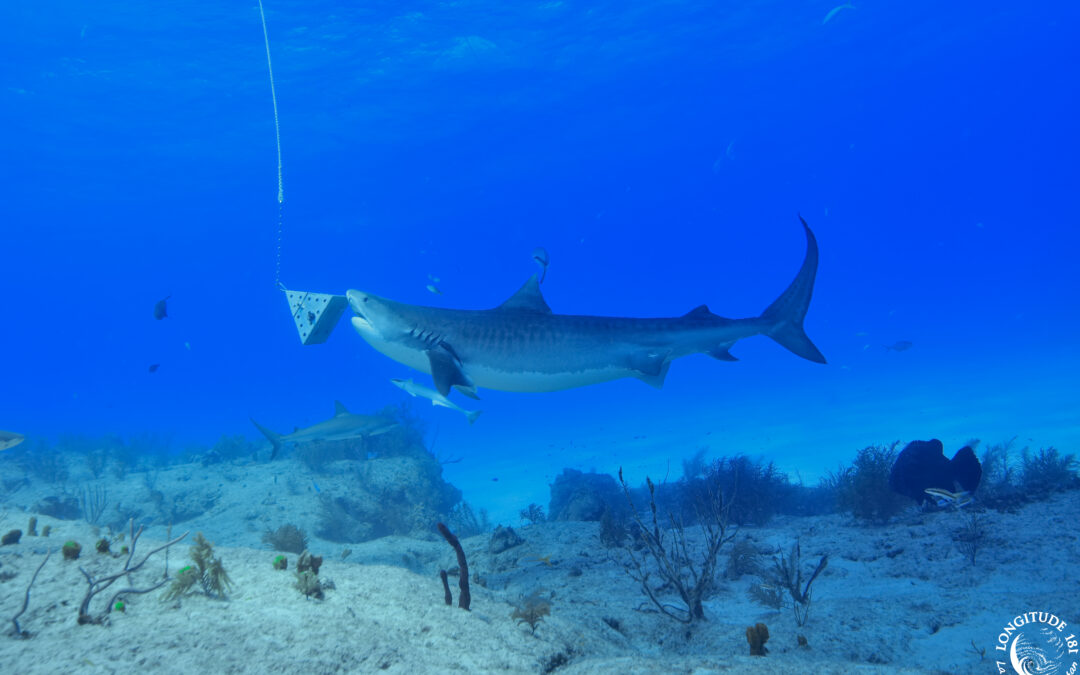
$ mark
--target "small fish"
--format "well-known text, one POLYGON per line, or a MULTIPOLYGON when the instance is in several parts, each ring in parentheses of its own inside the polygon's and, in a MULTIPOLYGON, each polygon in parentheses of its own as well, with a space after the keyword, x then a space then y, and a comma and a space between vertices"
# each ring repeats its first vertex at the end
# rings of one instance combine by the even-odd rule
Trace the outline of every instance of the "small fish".
POLYGON ((546 277, 546 271, 550 261, 548 252, 542 247, 536 247, 532 253, 532 259, 540 266, 541 270, 540 283, 542 283, 546 277))
POLYGON ((190 343, 186 341, 185 341, 184 345, 186 349, 190 351, 191 349, 190 343))
POLYGON ((160 364, 154 363, 156 364, 151 364, 148 369, 149 374, 150 373, 155 373, 159 370, 160 364))
POLYGON ((312 483, 314 488, 317 493, 321 493, 321 491, 317 483, 313 480, 312 483))
POLYGON ((891 345, 885 345, 885 349, 893 351, 901 352, 905 351, 909 349, 913 346, 913 342, 906 340, 898 341, 891 345))
POLYGON ((542 563, 550 567, 554 564, 551 561, 551 554, 543 556, 529 556, 523 559, 525 561, 533 561, 542 563))
POLYGON ((917 440, 910 442, 897 456, 889 475, 889 486, 892 491, 911 498, 920 504, 940 499, 956 502, 959 506, 970 501, 964 495, 969 495, 977 489, 982 477, 982 469, 972 447, 964 446, 950 459, 945 456, 943 443, 937 439, 927 441, 917 440))
POLYGON ((429 273, 427 276, 429 281, 433 283, 438 283, 440 282, 440 278, 433 275, 429 273))
POLYGON ((851 3, 846 3, 836 7, 829 11, 822 21, 821 24, 823 25, 830 21, 833 17, 841 11, 845 9, 856 9, 851 3))
POLYGON ((855 334, 858 337, 865 337, 869 335, 870 334, 866 331, 860 331, 855 334))
POLYGON ((426 287, 427 290, 432 293, 436 295, 442 295, 442 293, 438 288, 431 284, 428 284, 426 287))
POLYGON ((25 440, 25 436, 17 433, 0 430, 0 451, 6 450, 16 446, 23 442, 25 440))
POLYGON ((158 301, 154 306, 153 315, 156 320, 160 320, 168 317, 167 312, 167 302, 171 297, 171 295, 158 301))
POLYGON ((923 491, 932 497, 936 498, 938 507, 950 505, 959 508, 972 503, 973 499, 970 493, 966 491, 954 492, 938 488, 927 488, 923 491))
POLYGON ((391 379, 392 383, 414 397, 418 396, 426 398, 432 401, 433 406, 441 406, 462 413, 471 425, 482 412, 479 410, 467 410, 460 407, 438 392, 422 385, 416 383, 411 379, 406 380, 402 379, 391 379))

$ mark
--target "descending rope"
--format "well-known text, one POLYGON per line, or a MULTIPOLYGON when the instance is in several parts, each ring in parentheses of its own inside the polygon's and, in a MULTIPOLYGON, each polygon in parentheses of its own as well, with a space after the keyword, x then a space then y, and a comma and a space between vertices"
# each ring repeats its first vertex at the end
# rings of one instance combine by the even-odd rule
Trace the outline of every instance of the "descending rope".
POLYGON ((276 235, 275 277, 275 287, 285 291, 284 285, 280 282, 281 257, 283 230, 283 203, 284 199, 283 184, 282 157, 278 108, 272 67, 268 34, 262 0, 258 0, 264 38, 273 106, 277 156, 277 175, 278 191, 277 195, 278 207, 278 217, 276 235))

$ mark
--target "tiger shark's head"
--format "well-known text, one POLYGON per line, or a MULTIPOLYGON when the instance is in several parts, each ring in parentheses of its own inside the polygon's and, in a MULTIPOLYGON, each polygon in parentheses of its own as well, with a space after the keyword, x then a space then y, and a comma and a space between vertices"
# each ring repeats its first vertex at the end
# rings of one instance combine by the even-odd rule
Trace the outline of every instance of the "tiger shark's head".
POLYGON ((351 320, 354 327, 360 335, 367 339, 393 340, 409 332, 412 327, 393 306, 398 304, 375 295, 355 290, 348 290, 346 296, 351 307, 356 314, 351 320))

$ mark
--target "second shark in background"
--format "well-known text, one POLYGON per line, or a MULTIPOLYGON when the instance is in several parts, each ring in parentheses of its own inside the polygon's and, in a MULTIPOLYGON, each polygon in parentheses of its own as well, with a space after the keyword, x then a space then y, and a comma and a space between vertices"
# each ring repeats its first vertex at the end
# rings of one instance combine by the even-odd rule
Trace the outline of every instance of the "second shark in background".
POLYGON ((261 425, 252 418, 251 422, 267 437, 273 447, 270 459, 275 459, 284 445, 317 441, 328 441, 361 438, 382 434, 398 426, 397 422, 386 417, 351 414, 340 401, 335 401, 335 415, 329 419, 305 428, 298 428, 291 434, 279 434, 261 425))

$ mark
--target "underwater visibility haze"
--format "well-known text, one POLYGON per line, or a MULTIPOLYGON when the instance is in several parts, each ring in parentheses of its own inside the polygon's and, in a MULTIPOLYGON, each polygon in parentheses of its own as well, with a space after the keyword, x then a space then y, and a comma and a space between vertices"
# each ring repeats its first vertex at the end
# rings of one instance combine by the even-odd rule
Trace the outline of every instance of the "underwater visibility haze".
MULTIPOLYGON (((61 2, 0 7, 0 229, 3 384, 0 394, 0 532, 0 591, 0 620, 18 612, 29 584, 34 595, 0 643, 0 671, 54 673, 62 661, 33 661, 35 639, 69 641, 91 673, 133 635, 181 630, 184 611, 272 603, 295 622, 334 628, 288 635, 243 609, 190 628, 246 645, 246 658, 195 639, 230 672, 300 672, 685 672, 712 667, 743 672, 1003 672, 1078 659, 1067 622, 1080 622, 1076 462, 1080 425, 1076 128, 1079 7, 1070 3, 825 1, 545 2, 61 2), (152 573, 165 590, 97 596, 92 579, 152 573), (159 551, 137 573, 126 567, 183 532, 170 569, 159 551), (132 559, 110 553, 135 544, 141 525, 148 541, 132 559), (304 345, 293 315, 321 338, 304 345)), ((170 673, 197 656, 153 638, 147 667, 170 673)))

